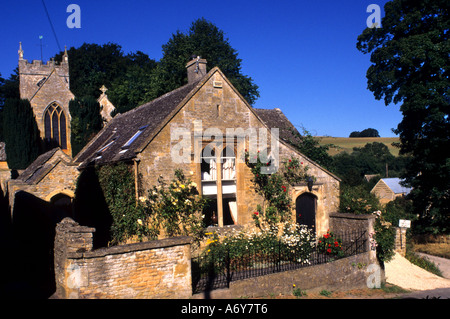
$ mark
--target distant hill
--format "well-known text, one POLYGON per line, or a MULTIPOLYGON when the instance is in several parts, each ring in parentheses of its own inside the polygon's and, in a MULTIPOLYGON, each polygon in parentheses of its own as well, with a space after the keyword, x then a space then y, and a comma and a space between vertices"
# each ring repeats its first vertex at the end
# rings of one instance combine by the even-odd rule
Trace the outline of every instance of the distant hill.
POLYGON ((351 153, 354 147, 362 147, 368 143, 378 142, 386 145, 394 156, 398 156, 399 152, 399 149, 393 146, 392 147, 392 143, 401 141, 397 137, 391 138, 384 138, 382 137, 378 138, 374 137, 360 138, 352 138, 330 137, 320 137, 320 145, 329 144, 333 144, 339 147, 338 149, 334 148, 330 148, 329 153, 332 156, 342 152, 346 152, 351 153))

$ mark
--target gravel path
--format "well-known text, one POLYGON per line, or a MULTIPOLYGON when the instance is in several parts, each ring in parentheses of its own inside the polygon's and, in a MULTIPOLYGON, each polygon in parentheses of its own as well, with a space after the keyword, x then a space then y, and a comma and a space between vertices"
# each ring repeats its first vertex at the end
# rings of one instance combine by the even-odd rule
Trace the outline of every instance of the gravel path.
POLYGON ((396 253, 394 257, 390 262, 385 264, 385 273, 387 282, 396 285, 405 289, 422 291, 423 290, 427 290, 443 288, 450 288, 450 279, 440 277, 429 272, 417 266, 412 264, 406 259, 397 253, 396 253))

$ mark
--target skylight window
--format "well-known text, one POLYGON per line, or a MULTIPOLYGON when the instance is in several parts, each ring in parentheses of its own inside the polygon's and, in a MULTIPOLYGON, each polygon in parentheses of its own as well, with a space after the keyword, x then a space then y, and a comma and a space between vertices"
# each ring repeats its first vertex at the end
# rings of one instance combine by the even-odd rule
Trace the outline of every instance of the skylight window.
POLYGON ((110 147, 115 141, 115 139, 103 147, 99 150, 97 151, 97 155, 100 155, 110 147))
POLYGON ((122 147, 123 148, 128 148, 140 135, 145 129, 147 126, 148 125, 141 127, 122 147))

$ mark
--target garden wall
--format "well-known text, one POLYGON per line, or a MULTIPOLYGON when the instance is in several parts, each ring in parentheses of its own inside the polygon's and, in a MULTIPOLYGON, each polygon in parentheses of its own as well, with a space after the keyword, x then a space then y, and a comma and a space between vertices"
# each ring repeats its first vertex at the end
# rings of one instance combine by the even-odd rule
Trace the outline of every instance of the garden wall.
POLYGON ((325 289, 330 291, 366 288, 373 283, 371 278, 382 274, 377 272, 379 268, 371 266, 369 252, 368 252, 327 263, 278 273, 231 282, 229 288, 203 292, 192 296, 196 299, 209 298, 229 298, 252 297, 266 297, 272 294, 292 295, 294 283, 300 290, 319 291, 325 289))
POLYGON ((55 298, 153 298, 188 298, 192 295, 190 237, 180 237, 111 247, 92 250, 92 243, 94 228, 80 226, 70 218, 66 218, 56 226, 55 247, 55 269, 56 289, 55 298))

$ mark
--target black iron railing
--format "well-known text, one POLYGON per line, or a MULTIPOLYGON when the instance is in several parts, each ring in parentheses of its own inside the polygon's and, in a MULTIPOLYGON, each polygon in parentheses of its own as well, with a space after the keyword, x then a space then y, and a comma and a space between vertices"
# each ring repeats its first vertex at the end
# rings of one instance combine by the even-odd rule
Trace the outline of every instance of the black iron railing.
POLYGON ((219 252, 211 252, 202 254, 196 257, 192 258, 192 273, 193 293, 228 287, 230 282, 284 271, 293 270, 301 268, 330 262, 339 258, 343 258, 363 253, 368 251, 368 237, 366 231, 354 231, 356 232, 334 233, 334 235, 342 240, 342 252, 339 257, 325 253, 319 252, 316 246, 311 247, 305 251, 304 247, 301 249, 287 249, 282 245, 281 241, 275 242, 269 247, 265 246, 261 247, 254 245, 248 247, 244 253, 240 252, 237 256, 232 250, 226 249, 219 252))

